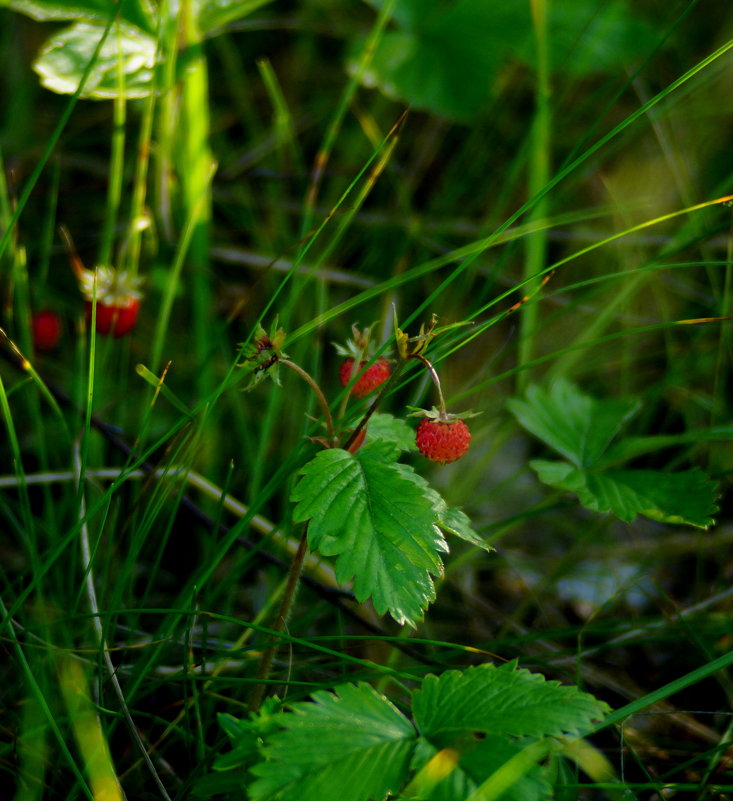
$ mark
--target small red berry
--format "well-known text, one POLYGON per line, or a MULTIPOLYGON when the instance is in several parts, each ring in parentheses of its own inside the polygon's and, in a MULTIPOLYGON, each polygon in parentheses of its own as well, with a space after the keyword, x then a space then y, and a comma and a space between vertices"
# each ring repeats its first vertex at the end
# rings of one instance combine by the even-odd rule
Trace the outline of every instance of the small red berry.
POLYGON ((416 435, 416 444, 421 453, 430 460, 440 464, 446 464, 456 461, 466 454, 469 448, 471 439, 470 431, 464 421, 458 418, 445 420, 425 417, 418 424, 416 435))
MULTIPOLYGON (((139 298, 132 298, 125 304, 107 304, 103 302, 97 302, 95 326, 97 333, 104 335, 112 335, 117 339, 131 332, 136 324, 140 303, 139 298)), ((86 315, 89 320, 92 316, 92 301, 86 300, 86 315)))
MULTIPOLYGON (((383 358, 379 358, 365 370, 354 384, 351 391, 355 397, 361 398, 369 394, 389 378, 391 373, 389 362, 383 358)), ((340 380, 343 387, 347 386, 353 375, 363 370, 368 361, 360 361, 358 369, 354 368, 355 359, 349 358, 342 363, 340 370, 340 380)))
POLYGON ((141 298, 140 287, 141 277, 125 272, 117 272, 113 267, 99 266, 92 270, 81 269, 79 276, 80 288, 85 301, 87 319, 91 319, 94 299, 96 299, 96 331, 102 335, 113 335, 116 339, 130 333, 136 324, 141 298))
POLYGON ((57 346, 61 338, 62 332, 62 325, 60 316, 56 312, 45 309, 37 312, 32 315, 32 331, 34 348, 39 351, 51 351, 57 346))

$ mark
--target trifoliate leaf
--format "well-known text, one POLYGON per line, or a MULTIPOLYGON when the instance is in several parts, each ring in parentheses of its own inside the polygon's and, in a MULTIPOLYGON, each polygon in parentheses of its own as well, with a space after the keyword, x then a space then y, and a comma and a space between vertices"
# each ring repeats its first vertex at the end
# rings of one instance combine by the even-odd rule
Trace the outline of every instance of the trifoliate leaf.
POLYGON ((561 379, 555 382, 549 391, 534 384, 528 388, 525 400, 511 399, 507 405, 517 419, 525 428, 568 459, 578 467, 592 467, 599 459, 622 427, 639 409, 640 401, 615 399, 597 400, 582 392, 567 381, 561 379))
POLYGON ((379 439, 388 441, 400 451, 413 451, 417 450, 415 443, 415 433, 413 429, 405 420, 386 413, 376 413, 369 419, 366 438, 367 442, 379 439))
POLYGON ((340 583, 354 578, 354 593, 360 602, 371 596, 378 614, 388 611, 398 623, 414 625, 435 595, 431 574, 435 576, 442 573, 442 563, 438 553, 448 549, 437 525, 433 496, 417 481, 411 468, 384 459, 384 444, 378 440, 363 446, 355 455, 340 449, 325 449, 301 469, 302 477, 290 497, 297 502, 293 520, 301 522, 309 520, 308 539, 310 547, 327 556, 337 556, 336 574, 340 583))
MULTIPOLYGON (((125 96, 129 98, 146 97, 151 91, 157 44, 154 38, 136 27, 123 24, 110 31, 88 76, 82 92, 82 97, 94 99, 110 99, 119 95, 119 80, 118 71, 120 58, 122 62, 125 96)), ((73 94, 77 89, 84 73, 105 30, 105 24, 90 22, 79 22, 53 35, 43 46, 33 66, 46 89, 62 94, 73 94)))
POLYGON ((415 743, 415 731, 410 721, 385 698, 365 683, 339 686, 334 692, 321 691, 314 693, 312 702, 298 702, 291 705, 292 713, 277 716, 283 730, 269 737, 262 754, 267 759, 251 769, 258 778, 248 787, 248 797, 256 801, 322 801, 327 798, 342 801, 368 801, 396 793, 406 777, 415 743))
MULTIPOLYGON (((509 760, 522 752, 526 744, 498 735, 490 735, 478 740, 470 734, 465 737, 464 747, 439 750, 423 738, 419 739, 412 765, 414 770, 421 769, 425 777, 419 771, 410 786, 416 788, 416 796, 433 801, 455 801, 472 797, 472 793, 509 760), (453 769, 436 782, 431 782, 436 768, 440 769, 440 762, 451 756, 456 760, 453 769)), ((541 768, 534 764, 524 775, 514 780, 510 789, 501 795, 501 801, 543 801, 550 798, 552 789, 541 768)))
POLYGON ((610 512, 626 522, 631 522, 638 514, 661 522, 690 525, 701 528, 707 528, 715 523, 712 516, 717 510, 716 500, 719 486, 701 471, 696 469, 674 473, 648 470, 611 470, 601 473, 586 473, 563 462, 547 462, 538 460, 530 463, 543 482, 560 489, 576 493, 584 506, 594 511, 605 513, 610 512))
POLYGON ((582 735, 607 713, 607 706, 590 695, 570 686, 563 686, 554 681, 546 681, 543 676, 518 669, 512 662, 497 668, 490 664, 469 668, 464 671, 447 671, 439 677, 429 675, 424 681, 422 687, 413 694, 413 716, 419 732, 438 748, 449 746, 460 732, 481 732, 487 734, 540 737, 567 734, 582 735))

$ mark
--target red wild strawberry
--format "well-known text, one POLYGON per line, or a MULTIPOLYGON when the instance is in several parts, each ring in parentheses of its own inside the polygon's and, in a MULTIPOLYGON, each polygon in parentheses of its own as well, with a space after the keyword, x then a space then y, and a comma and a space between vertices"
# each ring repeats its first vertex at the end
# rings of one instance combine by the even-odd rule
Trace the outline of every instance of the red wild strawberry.
POLYGON ((32 331, 34 348, 39 351, 50 351, 56 348, 60 340, 62 333, 62 325, 60 317, 56 312, 46 309, 34 313, 32 316, 32 331))
MULTIPOLYGON (((132 331, 136 323, 140 302, 139 298, 131 298, 127 305, 108 305, 102 302, 97 302, 96 311, 96 331, 104 336, 112 334, 116 338, 122 337, 132 331)), ((86 300, 86 311, 87 319, 91 320, 92 314, 92 302, 86 300)))
MULTIPOLYGON (((390 366, 386 359, 380 357, 362 373, 353 385, 351 391, 355 397, 361 398, 369 394, 390 377, 390 366)), ((340 370, 340 380, 342 387, 347 386, 351 379, 367 365, 367 361, 361 361, 356 369, 354 358, 348 358, 342 364, 340 370)))
POLYGON ((98 334, 111 335, 117 338, 124 336, 133 330, 137 320, 141 297, 139 287, 142 279, 125 272, 119 273, 111 267, 99 266, 93 271, 84 269, 79 273, 80 287, 85 299, 87 319, 91 320, 94 299, 96 298, 96 308, 95 327, 98 334))
POLYGON ((391 376, 390 363, 386 357, 379 357, 367 368, 374 355, 374 348, 370 340, 370 327, 361 330, 352 325, 353 338, 344 345, 334 343, 338 353, 345 358, 340 367, 340 384, 345 388, 358 374, 362 373, 354 383, 351 389, 351 394, 358 398, 364 397, 373 391, 391 376))
POLYGON ((466 454, 470 445, 471 435, 467 425, 461 419, 446 415, 439 417, 425 417, 419 422, 416 434, 416 444, 421 453, 430 460, 440 464, 446 464, 456 461, 466 454))

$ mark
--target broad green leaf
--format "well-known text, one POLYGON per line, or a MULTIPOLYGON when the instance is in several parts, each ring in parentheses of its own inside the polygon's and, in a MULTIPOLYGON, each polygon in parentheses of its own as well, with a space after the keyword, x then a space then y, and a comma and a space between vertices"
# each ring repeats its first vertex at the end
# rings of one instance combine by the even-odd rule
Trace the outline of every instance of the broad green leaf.
POLYGON ((459 509, 449 507, 440 494, 429 485, 425 479, 408 466, 397 463, 396 467, 405 479, 413 482, 420 488, 426 499, 432 506, 435 516, 435 524, 441 529, 487 551, 495 550, 492 545, 487 544, 471 526, 468 516, 459 509))
POLYGON ((707 528, 715 523, 712 516, 717 510, 718 485, 704 473, 696 469, 673 473, 648 470, 611 470, 601 473, 586 473, 564 462, 549 462, 537 460, 530 463, 542 482, 559 489, 576 493, 584 507, 602 513, 611 513, 628 523, 640 515, 659 521, 674 524, 686 524, 701 528, 707 528))
POLYGON ((100 23, 105 26, 112 16, 118 13, 121 20, 150 33, 155 32, 155 22, 151 13, 149 4, 141 0, 120 0, 119 4, 110 2, 110 0, 10 0, 6 3, 0 2, 0 6, 5 5, 14 10, 40 21, 58 21, 74 19, 100 23))
POLYGON ((495 550, 494 547, 487 543, 471 526, 470 520, 464 512, 459 509, 445 506, 438 511, 438 525, 444 530, 478 547, 490 552, 495 550))
POLYGON ((340 583, 354 578, 354 592, 359 602, 371 597, 379 614, 387 611, 401 624, 414 625, 435 595, 431 574, 440 575, 443 567, 438 553, 448 550, 445 541, 436 525, 433 498, 417 480, 411 468, 391 462, 386 456, 392 448, 378 440, 363 446, 355 455, 340 449, 329 449, 321 452, 301 469, 302 476, 291 496, 297 503, 293 518, 300 523, 309 520, 308 538, 310 547, 327 556, 337 556, 336 574, 340 583))
POLYGON ((576 466, 585 468, 592 467, 599 459, 622 427, 639 409, 639 401, 617 399, 597 400, 582 392, 567 381, 562 379, 555 382, 549 391, 535 385, 529 387, 524 400, 512 399, 508 401, 508 408, 525 428, 567 458, 576 466))
MULTIPOLYGON (((461 749, 459 761, 451 772, 428 789, 427 793, 419 795, 430 801, 462 801, 470 797, 473 792, 510 759, 522 751, 523 743, 498 735, 491 735, 479 740, 469 735, 467 748, 461 749)), ((502 801, 540 801, 551 798, 551 787, 539 767, 533 766, 525 775, 518 779, 508 791, 501 796, 502 801)), ((424 768, 440 751, 421 737, 412 764, 413 769, 424 768)), ((421 789, 419 780, 411 783, 421 789)))
MULTIPOLYGON (((386 94, 418 108, 426 109, 452 119, 468 122, 487 100, 501 68, 513 60, 534 66, 536 43, 528 2, 501 3, 484 0, 396 0, 392 14, 394 28, 387 31, 378 44, 367 72, 362 78, 364 85, 377 87, 386 94)), ((549 5, 548 38, 550 67, 554 74, 580 76, 627 67, 643 57, 657 45, 658 35, 653 27, 641 19, 637 9, 624 0, 564 0, 549 5)), ((367 0, 374 8, 382 8, 385 0, 367 0)))
POLYGON ((658 44, 660 34, 640 16, 637 10, 624 0, 563 0, 549 5, 550 51, 553 72, 581 76, 630 67, 644 57, 658 44))
POLYGON ((417 450, 415 442, 415 431, 405 420, 386 413, 374 413, 368 423, 366 438, 367 442, 379 439, 384 440, 394 445, 397 451, 413 451, 417 450))
POLYGON ((322 801, 327 798, 342 801, 366 801, 383 798, 389 793, 395 794, 404 782, 415 745, 416 736, 412 723, 383 696, 367 684, 343 685, 330 692, 322 691, 314 693, 312 702, 300 702, 290 705, 292 712, 277 717, 284 730, 269 737, 262 754, 266 759, 251 770, 258 777, 248 788, 248 796, 256 801, 265 801, 276 798, 280 801, 322 801))
POLYGON ((413 693, 413 716, 419 732, 438 748, 449 746, 456 736, 464 732, 481 732, 487 734, 540 737, 566 734, 581 735, 591 729, 593 722, 602 719, 608 710, 606 705, 574 687, 561 685, 525 670, 517 670, 515 664, 510 663, 497 668, 490 664, 468 668, 464 672, 448 671, 439 676, 427 675, 421 688, 413 693))
POLYGON ((623 520, 630 522, 638 514, 663 522, 674 524, 686 524, 706 529, 715 523, 712 516, 717 510, 715 500, 718 494, 717 484, 701 471, 693 469, 688 471, 674 473, 646 470, 609 471, 601 474, 590 474, 587 479, 586 490, 579 494, 582 504, 600 511, 610 511, 623 520))
MULTIPOLYGON (((150 94, 155 64, 156 43, 154 38, 129 25, 121 25, 112 29, 103 45, 85 85, 81 96, 94 99, 110 99, 118 95, 118 60, 121 59, 125 78, 125 95, 130 98, 140 98, 150 94)), ((79 22, 57 33, 47 40, 33 66, 45 87, 60 94, 74 94, 104 31, 104 24, 79 22)))
MULTIPOLYGON (((415 107, 433 111, 443 116, 461 121, 469 121, 487 100, 498 69, 518 47, 525 48, 530 27, 529 3, 489 3, 484 0, 460 0, 448 3, 443 0, 397 1, 394 18, 402 28, 388 31, 378 43, 367 72, 362 78, 364 85, 378 87, 387 95, 407 102, 415 107)), ((383 0, 372 0, 371 5, 382 7, 383 0)))
POLYGON ((223 28, 231 23, 247 16, 262 6, 269 4, 273 0, 200 0, 197 20, 199 31, 204 34, 223 28))

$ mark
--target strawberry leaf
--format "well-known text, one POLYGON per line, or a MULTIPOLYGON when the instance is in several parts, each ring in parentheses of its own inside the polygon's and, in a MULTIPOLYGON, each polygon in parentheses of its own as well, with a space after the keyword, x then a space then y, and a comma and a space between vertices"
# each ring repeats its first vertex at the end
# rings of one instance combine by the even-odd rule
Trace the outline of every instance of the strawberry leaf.
POLYGON ((534 384, 528 388, 525 400, 515 399, 508 400, 508 408, 525 428, 561 454, 578 467, 592 467, 598 461, 622 427, 638 410, 640 405, 637 400, 621 400, 615 399, 597 400, 582 392, 567 381, 560 379, 548 391, 534 384))
POLYGON ((266 760, 251 769, 257 778, 248 788, 248 796, 255 801, 266 801, 276 798, 280 801, 323 801, 326 797, 345 801, 365 801, 384 798, 389 793, 396 793, 406 777, 416 740, 415 731, 409 720, 391 703, 367 684, 342 685, 333 692, 322 691, 314 693, 312 702, 297 702, 290 705, 291 712, 276 717, 283 730, 271 736, 262 752, 266 760))
POLYGON ((445 540, 436 525, 433 495, 409 467, 392 462, 391 444, 377 441, 364 445, 355 455, 340 449, 329 449, 321 452, 301 469, 302 476, 290 497, 297 503, 294 513, 295 522, 310 521, 308 535, 309 547, 327 556, 337 556, 336 575, 340 583, 354 579, 354 592, 359 602, 371 597, 379 614, 388 611, 399 624, 414 625, 435 595, 432 577, 442 574, 442 563, 438 553, 447 551, 445 540))
POLYGON ((386 413, 374 413, 369 421, 366 438, 367 442, 379 439, 388 441, 399 451, 413 451, 417 450, 415 443, 415 434, 413 429, 405 420, 386 413))
POLYGON ((549 462, 537 460, 530 463, 541 481, 556 488, 576 493, 584 507, 602 513, 612 513, 625 522, 632 522, 638 514, 662 522, 674 524, 685 524, 706 529, 715 523, 712 516, 717 510, 716 501, 719 486, 704 473, 696 469, 673 473, 649 470, 611 470, 601 473, 587 473, 564 462, 549 462))
POLYGON ((464 671, 450 670, 439 676, 429 675, 413 696, 413 712, 415 723, 422 736, 438 748, 447 747, 463 732, 471 732, 520 737, 560 736, 564 734, 581 735, 592 728, 593 723, 603 718, 608 709, 605 704, 571 686, 563 686, 555 681, 547 681, 540 675, 517 669, 514 662, 497 667, 489 664, 469 668, 464 671))

